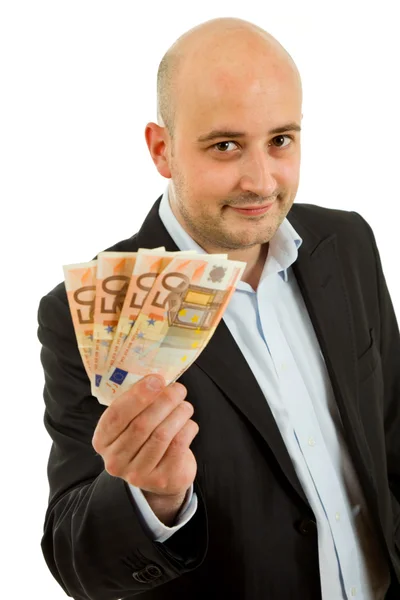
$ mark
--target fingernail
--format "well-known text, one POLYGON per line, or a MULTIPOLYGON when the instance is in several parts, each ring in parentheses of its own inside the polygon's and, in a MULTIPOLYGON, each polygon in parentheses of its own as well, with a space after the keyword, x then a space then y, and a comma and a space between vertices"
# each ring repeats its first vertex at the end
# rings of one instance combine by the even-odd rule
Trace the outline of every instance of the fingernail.
POLYGON ((160 391, 163 386, 162 380, 158 377, 154 376, 151 375, 146 378, 146 387, 152 391, 160 391))

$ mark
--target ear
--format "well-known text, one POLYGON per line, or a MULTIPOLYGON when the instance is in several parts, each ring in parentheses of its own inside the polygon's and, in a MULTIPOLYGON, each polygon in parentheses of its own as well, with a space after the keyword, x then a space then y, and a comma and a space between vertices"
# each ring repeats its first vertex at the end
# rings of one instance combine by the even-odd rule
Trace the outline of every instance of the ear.
POLYGON ((155 123, 151 122, 146 125, 145 132, 145 137, 148 148, 153 161, 159 173, 166 178, 171 178, 171 173, 168 162, 168 147, 167 143, 169 140, 169 136, 166 128, 158 125, 155 123))

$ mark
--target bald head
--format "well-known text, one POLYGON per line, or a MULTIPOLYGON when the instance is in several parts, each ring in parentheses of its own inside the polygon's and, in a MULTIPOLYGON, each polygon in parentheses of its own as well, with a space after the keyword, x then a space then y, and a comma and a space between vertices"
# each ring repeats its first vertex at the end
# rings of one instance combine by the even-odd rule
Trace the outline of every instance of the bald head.
POLYGON ((145 132, 147 145, 159 173, 169 180, 169 202, 176 218, 193 239, 208 252, 229 252, 229 257, 247 262, 250 270, 256 265, 263 246, 271 240, 290 209, 298 189, 301 150, 300 137, 302 114, 302 86, 297 67, 288 53, 273 36, 250 22, 232 18, 218 18, 201 24, 182 35, 167 52, 160 63, 158 74, 158 123, 148 123, 145 132), (260 212, 239 212, 246 207, 262 207, 260 212))
POLYGON ((253 23, 237 18, 217 18, 198 25, 180 36, 165 54, 160 63, 157 76, 157 114, 159 125, 165 126, 173 139, 175 125, 179 104, 180 91, 195 83, 201 86, 202 80, 210 82, 206 76, 213 72, 219 83, 233 74, 237 77, 264 65, 273 65, 279 70, 291 71, 301 89, 301 79, 297 68, 291 56, 273 36, 253 23))

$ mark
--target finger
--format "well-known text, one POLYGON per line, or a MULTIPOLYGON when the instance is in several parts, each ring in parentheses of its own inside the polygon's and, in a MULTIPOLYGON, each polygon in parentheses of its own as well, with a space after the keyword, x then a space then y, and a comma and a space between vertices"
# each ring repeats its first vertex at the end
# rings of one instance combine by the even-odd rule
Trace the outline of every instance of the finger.
POLYGON ((101 416, 97 425, 92 440, 92 444, 97 453, 102 454, 105 448, 111 444, 126 428, 132 420, 152 403, 164 387, 165 383, 162 377, 148 376, 139 381, 123 394, 117 397, 101 416), (161 385, 157 388, 154 384, 158 380, 161 385))
POLYGON ((199 431, 199 427, 197 423, 190 419, 174 438, 170 444, 162 459, 150 475, 148 482, 153 489, 174 491, 175 494, 178 490, 187 489, 192 484, 196 475, 197 467, 197 463, 192 451, 188 448, 199 431))
POLYGON ((166 387, 156 398, 153 403, 144 410, 130 422, 128 426, 105 450, 103 456, 105 462, 106 470, 113 475, 120 475, 141 449, 146 443, 154 431, 183 400, 186 395, 186 388, 177 382, 166 387))
POLYGON ((159 464, 155 468, 157 471, 160 467, 163 471, 172 469, 172 465, 178 466, 180 457, 183 457, 187 451, 194 438, 199 433, 199 425, 190 418, 175 436, 170 443, 159 464))
POLYGON ((193 414, 194 410, 192 405, 188 402, 182 401, 152 433, 147 441, 127 465, 126 470, 126 475, 130 477, 130 481, 138 487, 145 487, 144 478, 148 478, 149 474, 155 469, 162 459, 170 444, 178 432, 182 429, 193 414))

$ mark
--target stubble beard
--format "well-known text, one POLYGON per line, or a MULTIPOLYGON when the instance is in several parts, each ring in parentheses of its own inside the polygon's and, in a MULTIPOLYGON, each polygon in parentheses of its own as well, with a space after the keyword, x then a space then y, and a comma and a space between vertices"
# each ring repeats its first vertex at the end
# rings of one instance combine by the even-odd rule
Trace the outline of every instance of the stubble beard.
MULTIPOLYGON (((229 232, 229 220, 222 215, 214 218, 200 210, 194 218, 185 201, 188 196, 184 185, 179 181, 174 180, 174 191, 171 204, 175 207, 174 212, 178 212, 177 218, 190 236, 203 248, 216 252, 246 249, 269 242, 284 218, 280 218, 281 211, 268 217, 268 213, 263 217, 256 220, 243 218, 242 230, 235 233, 229 232), (266 225, 261 229, 256 222, 263 219, 266 225), (259 229, 251 234, 255 226, 259 229)), ((271 209, 276 212, 280 206, 271 209)), ((225 207, 222 212, 227 212, 225 207)))

